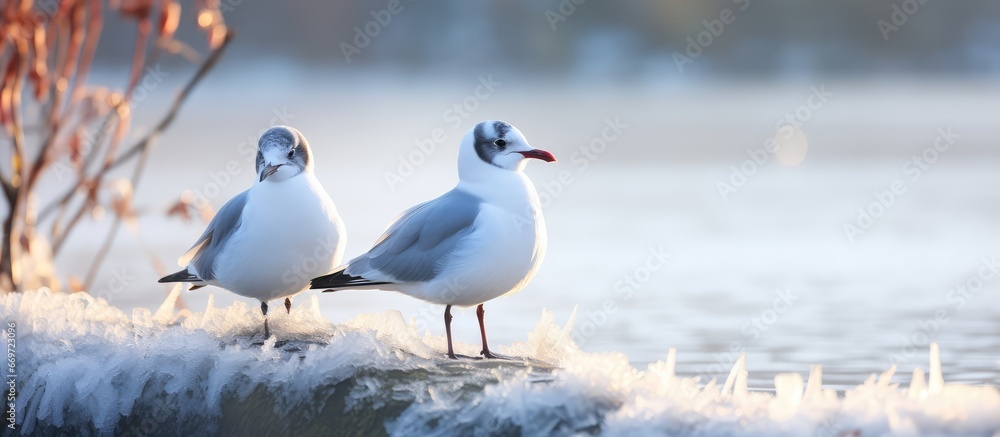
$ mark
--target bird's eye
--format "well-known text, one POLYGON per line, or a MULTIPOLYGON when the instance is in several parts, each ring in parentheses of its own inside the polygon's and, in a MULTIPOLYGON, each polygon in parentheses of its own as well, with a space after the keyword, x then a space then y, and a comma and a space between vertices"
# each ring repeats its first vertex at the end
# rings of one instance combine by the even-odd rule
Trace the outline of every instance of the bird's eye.
POLYGON ((288 158, 292 158, 294 155, 294 149, 293 149, 289 151, 287 155, 288 158))
POLYGON ((503 149, 504 149, 506 145, 506 141, 502 139, 496 139, 494 143, 498 148, 503 149))

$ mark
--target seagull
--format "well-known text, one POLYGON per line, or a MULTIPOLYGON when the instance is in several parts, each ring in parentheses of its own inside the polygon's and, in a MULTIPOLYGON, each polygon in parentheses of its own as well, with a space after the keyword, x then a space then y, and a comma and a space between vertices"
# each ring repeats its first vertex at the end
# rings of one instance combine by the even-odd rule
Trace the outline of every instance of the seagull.
POLYGON ((489 351, 484 322, 484 302, 522 290, 536 274, 546 251, 546 230, 536 189, 523 170, 529 158, 552 163, 556 158, 547 151, 532 148, 520 131, 504 121, 485 121, 478 124, 462 138, 458 158, 459 182, 455 188, 435 199, 418 205, 406 211, 393 222, 370 250, 329 274, 313 279, 311 288, 332 291, 347 289, 378 289, 396 291, 428 302, 445 305, 444 319, 448 345, 447 357, 455 359, 451 335, 451 306, 470 307, 476 305, 482 343, 481 355, 487 358, 497 358, 489 351))
POLYGON ((160 283, 184 282, 192 284, 191 291, 208 285, 221 287, 241 296, 258 299, 264 319, 265 339, 270 337, 267 320, 268 301, 283 298, 286 311, 290 313, 291 297, 307 289, 311 278, 330 271, 341 263, 345 244, 344 226, 331 199, 314 175, 312 152, 306 139, 298 130, 287 126, 275 126, 266 131, 259 140, 256 161, 257 178, 251 188, 235 196, 220 209, 199 239, 177 262, 185 269, 159 279, 160 283))

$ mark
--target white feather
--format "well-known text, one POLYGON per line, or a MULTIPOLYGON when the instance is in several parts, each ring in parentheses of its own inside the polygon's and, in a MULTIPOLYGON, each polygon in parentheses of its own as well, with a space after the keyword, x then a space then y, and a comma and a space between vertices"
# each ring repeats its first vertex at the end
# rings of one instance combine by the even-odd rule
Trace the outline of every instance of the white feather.
POLYGON ((307 170, 298 175, 279 182, 256 182, 249 192, 249 197, 242 213, 242 222, 216 260, 214 284, 240 295, 265 301, 292 296, 307 288, 311 279, 330 271, 341 262, 345 244, 344 227, 332 201, 311 172, 307 170))

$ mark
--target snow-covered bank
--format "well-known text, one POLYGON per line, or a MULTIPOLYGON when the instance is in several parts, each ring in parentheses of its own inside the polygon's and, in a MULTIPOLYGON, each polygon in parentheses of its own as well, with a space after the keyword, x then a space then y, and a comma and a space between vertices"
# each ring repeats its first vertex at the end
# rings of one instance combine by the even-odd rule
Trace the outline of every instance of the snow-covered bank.
MULTIPOLYGON (((61 430, 76 434, 182 434, 214 432, 330 433, 346 429, 395 434, 421 433, 445 435, 511 431, 540 435, 572 433, 718 435, 939 435, 1000 436, 1000 392, 995 388, 944 384, 941 375, 939 354, 932 348, 929 376, 918 370, 908 388, 890 384, 891 370, 841 394, 821 387, 821 369, 814 366, 806 382, 800 374, 779 375, 774 393, 747 390, 745 359, 738 362, 727 381, 699 381, 674 375, 675 353, 643 370, 632 367, 624 355, 582 353, 569 338, 569 325, 560 328, 546 312, 526 342, 498 348, 502 354, 525 358, 511 361, 444 360, 442 337, 422 335, 397 312, 361 315, 340 326, 321 317, 315 295, 288 315, 275 311, 270 325, 277 337, 258 345, 261 319, 257 309, 241 303, 226 308, 206 307, 203 312, 177 311, 171 298, 155 311, 137 309, 130 315, 85 294, 59 294, 42 291, 2 296, 3 323, 15 322, 17 339, 16 416, 21 434, 48 434, 61 430)), ((457 343, 458 353, 475 356, 477 346, 457 343)))

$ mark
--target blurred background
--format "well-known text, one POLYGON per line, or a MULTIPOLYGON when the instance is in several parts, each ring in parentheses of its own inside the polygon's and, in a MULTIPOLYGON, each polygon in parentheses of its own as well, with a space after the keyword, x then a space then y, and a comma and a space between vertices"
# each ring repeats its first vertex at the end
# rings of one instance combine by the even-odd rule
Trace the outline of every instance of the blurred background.
MULTIPOLYGON (((539 275, 523 292, 486 304, 491 342, 500 346, 526 338, 546 307, 562 323, 575 316, 573 337, 584 350, 625 353, 636 364, 665 359, 668 347, 677 347, 679 373, 723 378, 739 354, 746 351, 752 386, 769 386, 774 374, 823 364, 827 384, 854 385, 896 363, 903 375, 925 364, 930 341, 940 341, 946 380, 993 385, 1000 383, 1000 278, 995 278, 1000 239, 1000 148, 1000 3, 985 1, 942 2, 894 1, 807 2, 791 1, 481 1, 257 2, 224 0, 219 7, 236 37, 217 66, 196 90, 155 149, 134 203, 144 214, 137 228, 122 230, 91 291, 123 309, 157 306, 169 289, 155 282, 201 234, 206 222, 163 214, 182 195, 215 209, 252 184, 255 138, 274 123, 298 127, 314 146, 318 176, 337 205, 349 231, 347 257, 365 252, 399 211, 449 190, 457 180, 455 165, 459 138, 479 120, 503 119, 518 127, 534 146, 552 151, 558 163, 533 162, 526 169, 541 194, 549 233, 549 251, 539 275)), ((388 292, 358 291, 319 295, 310 290, 294 300, 300 306, 316 295, 330 320, 345 321, 360 313, 397 310, 434 336, 442 335, 441 308, 388 292)), ((134 103, 133 138, 150 129, 194 66, 167 56, 159 62, 144 98, 134 103)), ((127 77, 135 31, 110 12, 92 73, 93 82, 120 83, 127 77)), ((84 270, 109 223, 90 216, 56 261, 62 273, 84 270)), ((247 300, 211 287, 183 295, 187 307, 202 312, 211 293, 219 306, 247 300)), ((458 312, 454 326, 459 341, 474 343, 478 337, 474 311, 458 312)), ((182 26, 177 38, 194 41, 205 36, 182 26)), ((181 20, 197 20, 195 9, 187 8, 181 20)))

